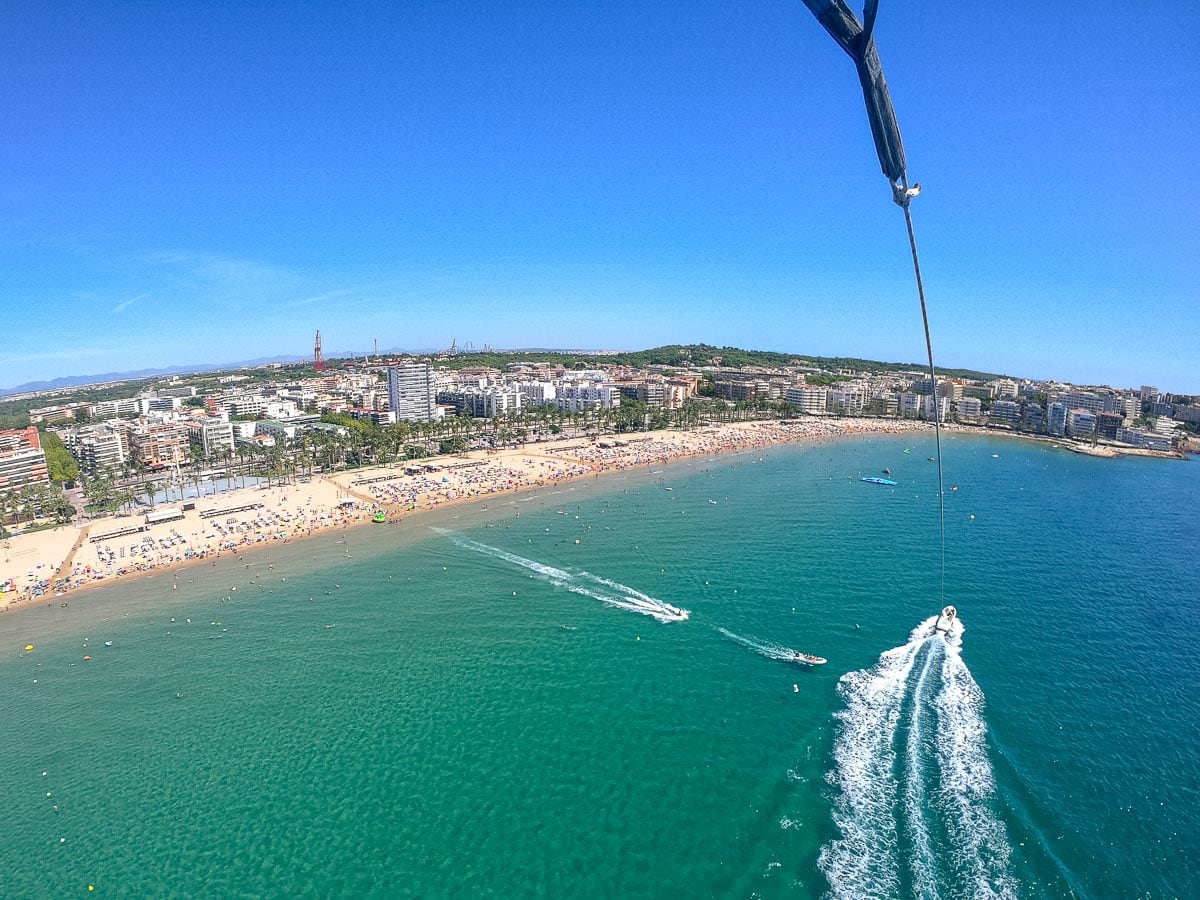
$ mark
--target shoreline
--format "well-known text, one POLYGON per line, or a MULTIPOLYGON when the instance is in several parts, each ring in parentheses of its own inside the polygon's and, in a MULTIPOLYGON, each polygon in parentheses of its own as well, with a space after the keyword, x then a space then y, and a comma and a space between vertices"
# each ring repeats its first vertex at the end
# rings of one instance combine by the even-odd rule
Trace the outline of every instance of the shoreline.
POLYGON ((887 434, 930 430, 924 423, 900 423, 871 419, 821 419, 782 425, 775 421, 719 424, 686 431, 652 432, 598 439, 572 438, 505 449, 395 463, 311 478, 272 488, 254 486, 200 499, 175 521, 143 526, 144 515, 116 516, 10 538, 0 582, 12 580, 19 589, 3 593, 0 612, 10 612, 44 603, 62 604, 95 588, 136 580, 142 576, 174 572, 281 543, 293 543, 341 529, 370 524, 376 511, 384 511, 391 526, 426 512, 488 499, 696 456, 714 456, 777 445, 846 435, 887 434))
MULTIPOLYGON (((376 512, 385 512, 389 527, 431 511, 481 502, 486 510, 489 499, 699 456, 720 456, 767 447, 845 437, 933 432, 925 421, 870 418, 807 418, 798 420, 715 424, 685 431, 640 432, 594 439, 570 438, 512 448, 398 462, 324 476, 298 477, 291 483, 269 488, 254 486, 198 499, 194 507, 173 521, 146 525, 142 514, 110 517, 7 539, 0 583, 11 582, 18 589, 0 594, 0 612, 10 612, 44 603, 63 605, 93 588, 140 580, 145 576, 183 571, 222 559, 368 524, 376 512)), ((1109 458, 1112 452, 1092 453, 1056 439, 963 426, 949 426, 950 432, 1029 439, 1061 449, 1109 458)), ((1146 451, 1134 454, 1181 459, 1178 455, 1146 451)))

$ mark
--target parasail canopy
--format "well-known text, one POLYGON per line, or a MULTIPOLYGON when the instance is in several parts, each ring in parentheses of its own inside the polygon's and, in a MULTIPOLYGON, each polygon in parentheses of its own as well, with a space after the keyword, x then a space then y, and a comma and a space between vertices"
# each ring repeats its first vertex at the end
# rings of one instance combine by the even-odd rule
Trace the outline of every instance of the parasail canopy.
POLYGON ((855 63, 866 105, 868 117, 882 171, 891 181, 898 202, 905 206, 909 196, 908 191, 905 156, 901 136, 873 36, 878 0, 866 0, 862 23, 842 0, 802 0, 822 25, 855 63))

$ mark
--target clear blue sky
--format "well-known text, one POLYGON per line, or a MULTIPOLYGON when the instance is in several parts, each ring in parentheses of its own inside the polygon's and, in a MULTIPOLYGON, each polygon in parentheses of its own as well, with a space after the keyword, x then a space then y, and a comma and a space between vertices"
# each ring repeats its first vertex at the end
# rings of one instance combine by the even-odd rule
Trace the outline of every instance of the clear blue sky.
MULTIPOLYGON (((15 3, 0 8, 0 299, 3 309, 0 386, 63 375, 309 353, 318 327, 327 350, 448 346, 640 348, 682 341, 902 361, 923 359, 924 348, 903 223, 875 157, 852 64, 798 2, 630 3, 15 3)), ((914 208, 940 365, 1200 393, 1200 26, 1186 3, 883 2, 876 34, 907 148, 910 176, 926 187, 914 208)))

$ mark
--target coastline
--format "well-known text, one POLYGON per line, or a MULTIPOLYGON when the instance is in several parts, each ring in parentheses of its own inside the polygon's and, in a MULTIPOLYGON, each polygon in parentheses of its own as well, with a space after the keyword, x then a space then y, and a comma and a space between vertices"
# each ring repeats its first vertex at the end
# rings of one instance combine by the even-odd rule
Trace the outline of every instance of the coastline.
POLYGON ((844 436, 931 431, 926 423, 844 418, 719 424, 685 431, 653 432, 596 439, 572 438, 523 446, 376 466, 269 488, 251 487, 203 498, 174 521, 146 525, 144 515, 114 516, 7 539, 0 581, 15 583, 17 590, 1 594, 0 613, 44 604, 62 604, 97 587, 110 586, 165 572, 180 572, 200 564, 371 523, 375 512, 384 512, 391 528, 429 511, 479 502, 486 508, 488 499, 697 456, 717 456, 770 446, 844 436))
MULTIPOLYGON (((798 420, 717 424, 684 431, 641 432, 598 438, 570 438, 496 450, 392 463, 324 476, 302 477, 284 486, 242 488, 195 501, 195 507, 171 522, 144 525, 144 514, 109 517, 6 539, 0 581, 16 587, 0 595, 0 613, 42 604, 64 604, 92 588, 113 585, 164 572, 181 572, 196 565, 367 524, 378 511, 384 513, 391 528, 433 510, 466 505, 516 493, 699 456, 718 456, 782 444, 879 434, 930 433, 934 428, 924 421, 869 418, 806 418, 798 420)), ((943 427, 955 433, 1030 439, 1056 448, 1108 458, 1120 455, 1108 447, 1082 447, 1057 439, 957 425, 943 427)), ((1182 458, 1177 454, 1135 450, 1131 455, 1182 458)))

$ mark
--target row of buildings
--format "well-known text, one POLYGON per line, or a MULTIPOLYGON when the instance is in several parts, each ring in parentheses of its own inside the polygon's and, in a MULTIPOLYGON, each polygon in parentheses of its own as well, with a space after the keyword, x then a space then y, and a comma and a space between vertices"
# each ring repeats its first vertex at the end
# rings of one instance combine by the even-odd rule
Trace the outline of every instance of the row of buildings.
MULTIPOLYGON (((1084 391, 1067 384, 999 379, 979 383, 963 379, 939 379, 935 389, 925 373, 910 371, 871 373, 842 370, 830 373, 807 366, 679 369, 662 366, 573 370, 545 363, 517 362, 502 370, 485 367, 446 369, 419 362, 382 366, 361 365, 302 379, 261 380, 244 375, 221 376, 218 389, 200 396, 195 386, 174 382, 131 398, 32 410, 31 418, 53 428, 87 473, 137 462, 154 471, 187 464, 196 456, 214 460, 244 444, 269 447, 315 431, 338 432, 340 427, 321 422, 321 413, 338 413, 384 425, 399 422, 428 422, 454 415, 488 418, 512 415, 532 406, 550 407, 572 413, 611 409, 631 400, 666 409, 678 409, 708 385, 706 392, 725 402, 785 401, 806 415, 883 415, 948 420, 1083 439, 1103 440, 1156 449, 1169 449, 1178 424, 1200 420, 1200 406, 1171 402, 1148 385, 1138 391, 1109 389, 1084 391), (810 375, 821 375, 828 384, 809 384, 810 375)), ((0 432, 0 488, 48 477, 35 427, 18 432, 0 432)))

